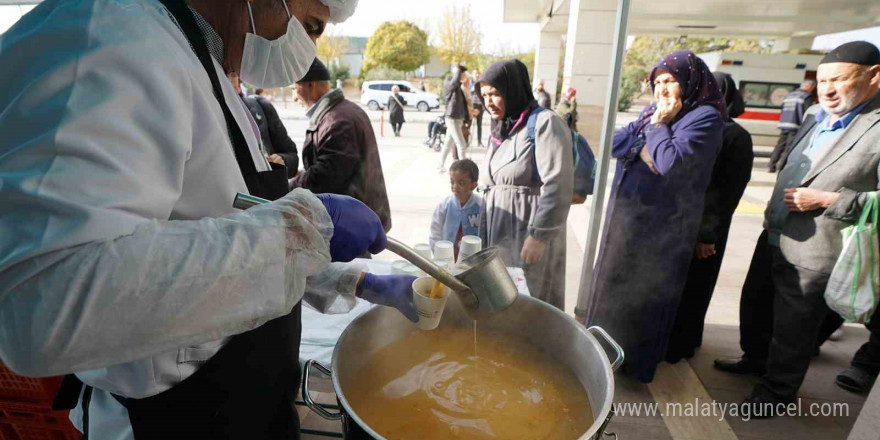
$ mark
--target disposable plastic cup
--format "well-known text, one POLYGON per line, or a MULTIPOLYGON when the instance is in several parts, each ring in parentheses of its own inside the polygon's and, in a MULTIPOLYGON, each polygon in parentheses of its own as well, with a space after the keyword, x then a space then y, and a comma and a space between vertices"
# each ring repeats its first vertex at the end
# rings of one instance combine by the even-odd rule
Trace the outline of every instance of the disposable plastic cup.
POLYGON ((471 235, 466 236, 462 237, 459 250, 458 261, 462 261, 469 256, 475 254, 481 250, 482 250, 482 241, 480 237, 471 235))
POLYGON ((452 260, 450 259, 436 259, 432 261, 438 266, 448 271, 452 268, 452 260))
POLYGON ((434 260, 442 260, 446 259, 450 260, 454 260, 454 246, 452 242, 443 240, 435 243, 433 256, 434 260))
POLYGON ((413 276, 420 277, 424 277, 425 273, 420 269, 416 266, 412 264, 407 264, 403 269, 403 274, 413 276))
POLYGON ((441 298, 432 298, 429 296, 435 282, 434 278, 428 277, 423 277, 414 281, 412 285, 413 291, 413 303, 419 318, 417 325, 421 330, 431 330, 436 329, 439 325, 450 291, 445 285, 443 288, 443 293, 441 298))
POLYGON ((432 260, 432 253, 430 245, 424 243, 420 243, 413 246, 413 250, 420 255, 428 260, 432 260))
POLYGON ((396 260, 391 265, 391 270, 392 274, 401 275, 406 274, 405 270, 406 266, 408 266, 411 264, 409 262, 402 260, 396 260))

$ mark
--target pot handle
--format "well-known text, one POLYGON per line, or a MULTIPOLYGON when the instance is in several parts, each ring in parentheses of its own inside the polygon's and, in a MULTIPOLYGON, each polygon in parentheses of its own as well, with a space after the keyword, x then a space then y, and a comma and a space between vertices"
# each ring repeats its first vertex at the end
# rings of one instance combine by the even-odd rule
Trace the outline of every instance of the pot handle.
POLYGON ((342 410, 338 413, 332 413, 312 400, 309 390, 309 380, 312 367, 329 376, 333 375, 331 371, 315 360, 308 360, 305 365, 302 381, 302 390, 303 400, 310 409, 322 417, 328 420, 341 420, 343 416, 342 410))
POLYGON ((616 371, 622 364, 624 360, 624 352, 620 345, 603 329, 597 326, 592 326, 586 330, 598 339, 600 335, 602 340, 616 352, 617 357, 611 364, 612 371, 616 371))
POLYGON ((606 429, 613 416, 615 415, 614 405, 613 403, 607 416, 603 422, 599 430, 593 438, 593 440, 601 440, 606 437, 611 438, 612 436, 614 440, 618 440, 618 435, 613 432, 610 433, 606 431, 606 429))

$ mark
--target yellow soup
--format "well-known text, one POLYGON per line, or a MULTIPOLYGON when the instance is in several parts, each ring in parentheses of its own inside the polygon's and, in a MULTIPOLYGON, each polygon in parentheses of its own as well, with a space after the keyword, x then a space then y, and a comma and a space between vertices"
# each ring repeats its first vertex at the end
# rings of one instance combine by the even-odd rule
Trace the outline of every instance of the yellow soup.
POLYGON ((542 351, 519 340, 480 334, 476 348, 474 331, 468 329, 439 329, 429 332, 417 332, 378 351, 359 374, 360 380, 345 393, 356 413, 375 431, 389 440, 494 439, 564 440, 577 439, 591 426, 592 417, 587 395, 577 378, 542 351))

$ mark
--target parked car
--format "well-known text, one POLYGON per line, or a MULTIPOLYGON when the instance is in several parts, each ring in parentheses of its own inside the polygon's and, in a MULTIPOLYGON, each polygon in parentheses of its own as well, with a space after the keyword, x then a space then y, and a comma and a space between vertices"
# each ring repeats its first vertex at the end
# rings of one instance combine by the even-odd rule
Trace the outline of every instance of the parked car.
POLYGON ((398 85, 400 95, 405 100, 408 107, 414 107, 423 112, 426 112, 440 107, 439 97, 435 94, 424 92, 417 88, 407 81, 393 80, 386 80, 384 81, 365 81, 362 87, 361 104, 365 105, 371 110, 378 110, 385 107, 392 93, 391 90, 394 85, 398 85))

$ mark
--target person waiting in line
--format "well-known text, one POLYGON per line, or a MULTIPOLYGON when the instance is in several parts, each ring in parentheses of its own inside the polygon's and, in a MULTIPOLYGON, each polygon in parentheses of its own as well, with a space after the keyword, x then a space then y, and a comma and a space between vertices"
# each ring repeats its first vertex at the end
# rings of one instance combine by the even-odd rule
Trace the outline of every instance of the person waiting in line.
POLYGON ((555 111, 559 114, 572 130, 577 131, 578 114, 576 96, 577 91, 573 88, 569 88, 557 104, 555 111))
POLYGON ((785 159, 793 146, 793 140, 804 121, 806 109, 813 105, 816 86, 816 81, 809 79, 802 82, 799 88, 788 94, 783 100, 782 109, 780 117, 780 122, 776 125, 780 132, 777 143, 772 152, 768 167, 768 171, 772 173, 776 171, 778 165, 785 163, 785 159))
POLYGON ((454 243, 454 253, 457 260, 460 243, 464 235, 479 235, 480 218, 483 208, 483 198, 473 192, 478 187, 479 175, 479 168, 471 159, 463 159, 452 163, 449 169, 450 183, 452 194, 437 205, 433 214, 430 232, 429 243, 432 249, 437 241, 445 240, 454 243))
MULTIPOLYGON (((473 128, 476 127, 476 145, 481 148, 485 148, 482 142, 482 128, 484 109, 482 101, 479 97, 479 91, 477 87, 471 87, 471 101, 473 105, 472 115, 473 119, 471 126, 471 136, 473 137, 474 132, 473 128)), ((478 82, 480 77, 480 73, 477 69, 474 73, 474 83, 478 82)))
POLYGON ((637 120, 614 132, 612 155, 618 160, 599 253, 595 265, 585 323, 603 327, 620 343, 627 355, 623 370, 640 382, 652 382, 657 364, 663 360, 697 240, 706 192, 712 173, 714 163, 722 144, 726 108, 720 88, 705 63, 691 51, 683 50, 667 54, 654 67, 650 75, 655 102, 644 109, 637 120))
POLYGON ((440 162, 438 169, 441 173, 446 171, 444 167, 446 158, 449 154, 451 148, 456 148, 459 160, 466 158, 465 152, 467 145, 463 131, 463 126, 470 118, 468 112, 466 100, 462 87, 462 83, 465 79, 467 75, 467 67, 460 65, 453 69, 451 77, 446 82, 445 87, 446 107, 445 111, 446 127, 447 131, 440 162))
POLYGON ((672 363, 693 357, 696 349, 701 346, 706 313, 719 275, 733 215, 750 179, 754 156, 751 135, 732 119, 744 113, 744 103, 732 77, 724 72, 714 72, 714 78, 721 88, 727 110, 727 116, 724 127, 722 146, 715 163, 710 182, 704 198, 704 209, 697 239, 697 243, 688 271, 688 276, 682 294, 665 357, 666 361, 672 363))
MULTIPOLYGON (((471 97, 471 92, 472 86, 470 78, 466 75, 462 82, 462 90, 465 101, 466 112, 468 116, 465 120, 462 129, 463 138, 466 146, 465 149, 466 151, 470 146, 472 138, 472 128, 474 109, 471 97)), ((456 161, 462 159, 457 153, 455 149, 452 150, 454 160, 456 161)))
MULTIPOLYGON (((860 347, 852 359, 849 367, 839 372, 835 379, 835 383, 840 387, 849 391, 857 393, 869 393, 880 372, 880 327, 873 318, 866 326, 869 331, 869 340, 860 347)), ((880 319, 880 317, 875 314, 876 319, 880 319)))
POLYGON ((404 108, 407 103, 404 98, 400 95, 400 91, 399 86, 395 85, 392 88, 392 92, 387 102, 386 107, 389 111, 389 118, 395 137, 399 137, 402 126, 405 121, 404 114, 404 108))
POLYGON ((309 119, 302 154, 304 170, 291 180, 291 187, 308 189, 315 193, 329 193, 347 195, 359 200, 371 208, 379 217, 386 232, 391 229, 391 216, 383 172, 376 140, 369 117, 359 106, 345 99, 341 89, 331 89, 330 73, 322 62, 316 58, 303 78, 296 82, 295 89, 298 100, 308 108, 306 115, 309 119))
MULTIPOLYGON (((827 337, 843 320, 828 323, 829 310, 823 298, 830 275, 842 248, 841 230, 856 222, 872 192, 879 190, 880 152, 880 50, 870 42, 856 41, 841 45, 824 56, 817 69, 817 89, 821 110, 808 125, 802 125, 793 142, 794 146, 778 177, 765 213, 764 230, 758 240, 743 289, 740 305, 740 344, 744 353, 740 359, 716 359, 714 367, 731 373, 760 375, 760 379, 742 405, 754 415, 763 407, 794 401, 816 350, 818 335, 823 327, 827 337)), ((867 387, 877 370, 871 366, 850 377, 860 387, 867 387)), ((877 365, 877 351, 859 351, 877 365)), ((868 324, 869 331, 877 328, 878 318, 868 324)), ((769 417, 775 414, 764 412, 757 417, 769 417)))
MULTIPOLYGON (((287 177, 292 178, 298 171, 299 160, 296 143, 288 136, 286 129, 271 102, 262 96, 264 89, 258 88, 255 95, 249 96, 238 94, 249 111, 259 129, 263 152, 269 162, 286 167, 287 177)), ((232 71, 227 76, 235 90, 241 90, 239 73, 232 71)))
POLYGON ((256 105, 252 105, 246 100, 255 120, 262 110, 262 120, 258 119, 256 121, 260 131, 267 158, 270 162, 286 166, 289 178, 294 177, 298 171, 299 158, 296 144, 290 137, 273 104, 264 95, 265 89, 257 88, 254 95, 250 97, 256 105))
POLYGON ((489 151, 479 177, 479 183, 485 192, 484 213, 481 219, 480 235, 486 245, 499 247, 502 258, 508 266, 522 267, 531 296, 544 301, 562 310, 565 306, 565 275, 567 221, 573 193, 574 175, 572 135, 565 122, 554 113, 539 107, 533 97, 526 66, 516 59, 494 63, 488 68, 475 86, 480 90, 482 103, 492 120, 492 126, 489 151))
POLYGON ((539 79, 537 82, 534 94, 536 100, 539 106, 548 109, 552 108, 552 102, 550 94, 545 90, 545 83, 543 79, 539 79))

